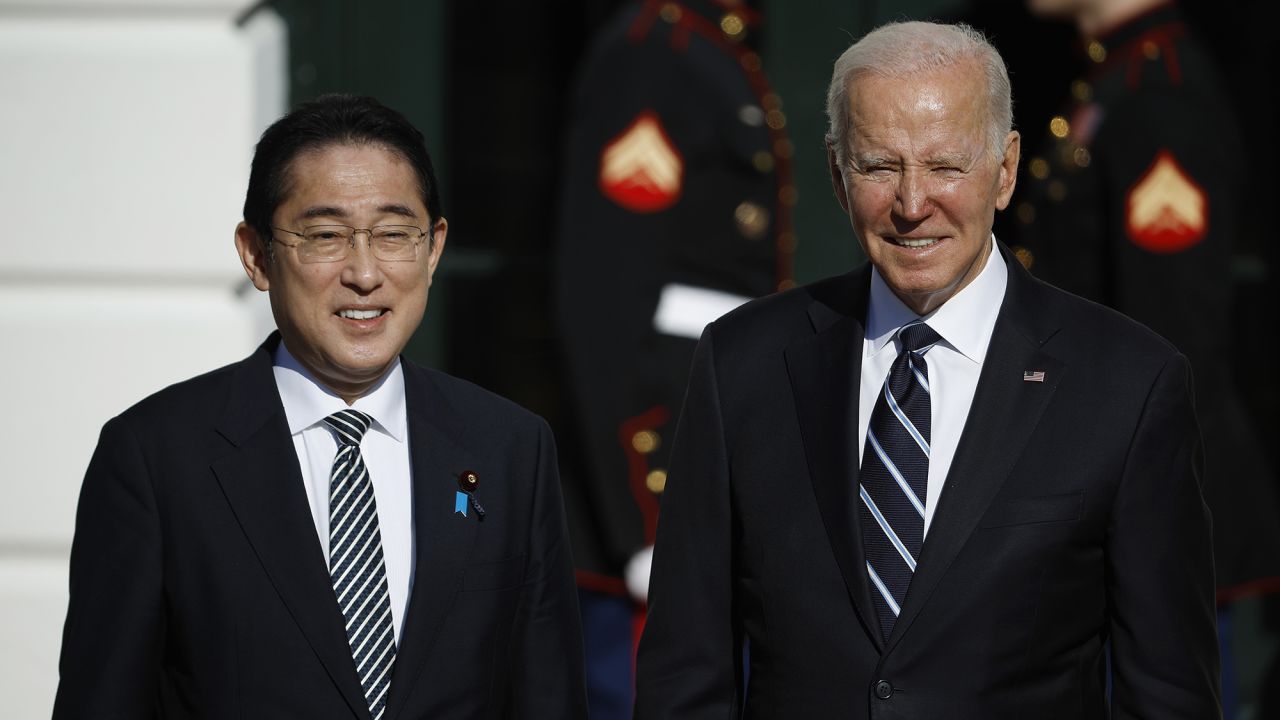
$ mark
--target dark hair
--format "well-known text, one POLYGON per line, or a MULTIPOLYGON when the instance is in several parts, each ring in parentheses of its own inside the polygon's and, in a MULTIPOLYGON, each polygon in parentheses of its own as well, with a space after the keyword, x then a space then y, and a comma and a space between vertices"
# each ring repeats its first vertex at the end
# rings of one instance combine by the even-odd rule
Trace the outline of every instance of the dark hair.
POLYGON ((244 220, 256 230, 263 239, 270 239, 273 214, 284 201, 288 190, 288 172, 295 158, 307 151, 340 144, 373 144, 382 146, 406 160, 417 174, 420 193, 432 223, 443 217, 439 189, 423 136, 403 115, 372 98, 338 94, 328 94, 299 106, 266 129, 256 146, 243 210, 244 220))

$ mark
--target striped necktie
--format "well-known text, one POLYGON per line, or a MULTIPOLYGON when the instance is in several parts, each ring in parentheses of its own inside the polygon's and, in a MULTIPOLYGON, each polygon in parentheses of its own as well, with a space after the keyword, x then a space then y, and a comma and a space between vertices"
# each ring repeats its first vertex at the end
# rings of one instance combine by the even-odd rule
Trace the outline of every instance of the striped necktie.
POLYGON ((334 432, 339 445, 331 473, 330 490, 330 574, 357 672, 373 720, 380 720, 384 714, 396 649, 390 601, 373 487, 360 448, 360 442, 372 423, 372 417, 348 408, 326 417, 325 422, 334 432))
POLYGON ((925 353, 942 338, 922 321, 902 326, 897 335, 901 349, 892 366, 870 418, 860 472, 860 521, 867 569, 883 635, 887 641, 901 608, 922 547, 930 446, 930 390, 925 353))

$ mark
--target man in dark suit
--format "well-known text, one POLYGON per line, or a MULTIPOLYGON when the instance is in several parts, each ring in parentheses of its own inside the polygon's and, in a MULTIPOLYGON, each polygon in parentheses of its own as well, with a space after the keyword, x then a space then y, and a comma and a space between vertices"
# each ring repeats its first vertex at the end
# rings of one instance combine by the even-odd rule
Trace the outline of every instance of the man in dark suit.
POLYGON ((836 193, 870 262, 852 273, 751 303, 710 325, 700 342, 677 434, 657 538, 647 626, 639 650, 637 709, 640 718, 746 717, 983 718, 1220 717, 1210 525, 1200 492, 1200 446, 1187 362, 1173 347, 1133 321, 1034 280, 990 234, 995 211, 1006 207, 1013 192, 1019 152, 1004 64, 983 37, 965 27, 900 22, 869 33, 837 60, 829 95, 829 145, 836 193), (1112 692, 1106 693, 1109 645, 1112 692))
POLYGON ((278 120, 259 141, 235 246, 254 286, 268 292, 279 330, 246 360, 160 391, 107 423, 83 483, 71 560, 71 590, 54 718, 216 717, 377 718, 585 717, 580 630, 553 441, 541 419, 468 383, 403 360, 399 354, 424 314, 429 285, 447 238, 438 187, 421 134, 399 114, 367 98, 329 95, 278 120))

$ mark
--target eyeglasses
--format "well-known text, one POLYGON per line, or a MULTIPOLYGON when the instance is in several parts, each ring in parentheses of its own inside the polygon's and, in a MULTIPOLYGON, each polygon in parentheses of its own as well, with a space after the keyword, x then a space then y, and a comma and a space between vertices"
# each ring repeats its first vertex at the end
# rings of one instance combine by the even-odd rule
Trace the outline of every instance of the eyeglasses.
POLYGON ((300 263, 325 263, 345 260, 354 248, 356 233, 367 233, 370 249, 376 259, 389 262, 411 262, 417 260, 417 251, 427 232, 416 226, 402 225, 381 225, 364 229, 341 225, 317 225, 304 228, 301 233, 273 226, 273 230, 290 234, 301 238, 299 242, 289 243, 273 238, 276 243, 296 249, 300 263))

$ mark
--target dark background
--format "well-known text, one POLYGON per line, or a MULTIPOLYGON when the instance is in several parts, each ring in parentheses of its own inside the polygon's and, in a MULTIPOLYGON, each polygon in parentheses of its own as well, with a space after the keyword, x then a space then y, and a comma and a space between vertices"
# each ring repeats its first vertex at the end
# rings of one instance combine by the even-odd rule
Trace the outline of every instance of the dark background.
MULTIPOLYGON (((478 1, 344 0, 274 0, 264 3, 282 15, 290 31, 291 103, 336 91, 373 95, 405 113, 426 135, 440 175, 451 233, 425 324, 408 349, 409 355, 508 396, 562 425, 559 349, 549 307, 549 267, 554 244, 554 211, 567 96, 577 64, 592 35, 621 3, 617 0, 478 1)), ((1013 82, 1016 124, 1024 136, 1024 157, 1032 156, 1078 67, 1074 27, 1031 18, 1020 0, 857 2, 762 0, 765 22, 755 38, 771 81, 786 104, 798 186, 796 278, 799 283, 844 271, 862 257, 831 194, 823 149, 825 91, 833 60, 853 39, 884 21, 907 18, 965 20, 987 33, 1005 56, 1013 82)), ((1237 239, 1238 325, 1251 390, 1243 394, 1259 422, 1274 430, 1271 409, 1280 401, 1273 372, 1257 372, 1258 342, 1269 359, 1276 325, 1263 310, 1271 306, 1277 256, 1269 207, 1277 196, 1277 85, 1266 80, 1277 54, 1262 15, 1262 0, 1234 3, 1189 0, 1181 3, 1194 28, 1211 44, 1232 84, 1252 166, 1244 202, 1246 231, 1237 239)))

